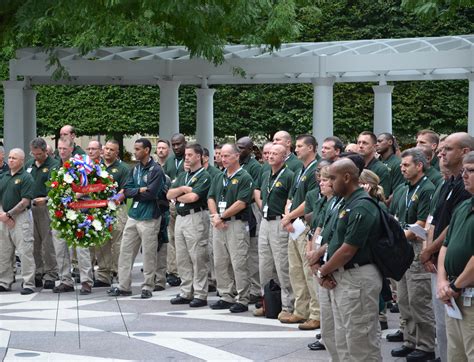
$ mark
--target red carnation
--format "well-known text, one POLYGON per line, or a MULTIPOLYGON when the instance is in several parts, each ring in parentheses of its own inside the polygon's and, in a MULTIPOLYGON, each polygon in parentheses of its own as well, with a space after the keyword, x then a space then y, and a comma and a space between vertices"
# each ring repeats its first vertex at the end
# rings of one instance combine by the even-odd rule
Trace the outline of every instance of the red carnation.
POLYGON ((69 161, 65 161, 67 162, 64 162, 63 166, 68 169, 69 167, 70 169, 71 165, 69 161))
POLYGON ((84 236, 85 235, 83 230, 78 230, 76 233, 76 237, 79 239, 83 238, 84 236))
POLYGON ((55 181, 51 183, 51 187, 54 188, 58 187, 59 183, 56 181, 55 181))
POLYGON ((88 215, 87 218, 87 220, 92 221, 94 220, 94 216, 92 215, 88 215))
POLYGON ((108 228, 111 233, 113 230, 113 226, 111 225, 110 224, 108 228))
POLYGON ((64 214, 63 211, 59 210, 56 210, 55 213, 55 217, 58 218, 62 218, 64 214))

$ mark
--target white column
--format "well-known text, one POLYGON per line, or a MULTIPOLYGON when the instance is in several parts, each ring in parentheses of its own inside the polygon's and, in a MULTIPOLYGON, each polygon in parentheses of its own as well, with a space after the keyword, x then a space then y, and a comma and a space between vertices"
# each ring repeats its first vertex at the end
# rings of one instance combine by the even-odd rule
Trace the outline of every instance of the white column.
POLYGON ((179 101, 178 90, 180 85, 180 81, 175 81, 159 80, 158 84, 160 88, 160 117, 159 132, 160 138, 170 140, 172 135, 179 132, 179 101))
POLYGON ((472 136, 474 136, 474 75, 472 72, 468 77, 469 82, 468 103, 468 125, 467 129, 468 133, 472 136))
POLYGON ((373 132, 377 135, 385 132, 392 133, 392 92, 394 87, 389 85, 380 85, 372 87, 374 92, 374 113, 373 132))
POLYGON ((203 88, 196 88, 197 100, 197 112, 196 135, 197 142, 202 146, 209 150, 209 163, 213 166, 214 158, 214 128, 213 105, 213 96, 215 92, 215 89, 203 88))
POLYGON ((36 91, 31 89, 27 88, 25 81, 3 81, 4 91, 4 144, 7 151, 17 147, 22 148, 25 152, 29 153, 29 143, 32 138, 36 137, 36 91))
POLYGON ((313 86, 314 90, 313 95, 313 134, 320 145, 326 137, 333 136, 333 86, 335 81, 335 77, 326 77, 324 78, 316 78, 312 79, 313 86))

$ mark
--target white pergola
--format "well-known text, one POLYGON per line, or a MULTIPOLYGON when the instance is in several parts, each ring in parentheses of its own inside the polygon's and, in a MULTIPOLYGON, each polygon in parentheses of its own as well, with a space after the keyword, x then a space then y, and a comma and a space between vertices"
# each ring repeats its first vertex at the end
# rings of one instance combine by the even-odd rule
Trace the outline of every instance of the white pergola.
POLYGON ((180 85, 196 85, 197 101, 197 140, 212 152, 214 140, 213 97, 215 90, 208 87, 217 84, 280 84, 313 83, 313 133, 320 142, 326 137, 333 134, 333 86, 335 82, 378 82, 374 88, 374 133, 392 132, 392 92, 394 87, 386 83, 398 81, 465 79, 469 81, 468 132, 474 135, 474 35, 440 37, 283 44, 279 50, 271 52, 264 47, 251 47, 243 45, 229 45, 224 48, 225 60, 218 66, 199 58, 191 58, 188 49, 179 46, 157 47, 117 47, 101 48, 84 55, 74 48, 57 48, 58 58, 71 76, 67 79, 52 80, 53 69, 47 68, 48 56, 41 48, 29 48, 17 50, 15 59, 10 60, 9 80, 3 82, 5 94, 4 137, 6 148, 20 147, 27 148, 30 140, 36 136, 36 91, 32 89, 32 85, 156 85, 160 87, 160 137, 169 139, 172 134, 179 131, 178 89, 180 85))

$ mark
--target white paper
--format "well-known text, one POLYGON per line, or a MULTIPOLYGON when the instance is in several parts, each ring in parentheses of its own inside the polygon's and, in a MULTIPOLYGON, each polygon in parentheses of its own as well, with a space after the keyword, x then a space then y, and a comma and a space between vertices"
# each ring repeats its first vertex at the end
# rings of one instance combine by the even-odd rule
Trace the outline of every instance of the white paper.
POLYGON ((445 308, 447 313, 449 317, 460 320, 462 320, 462 315, 460 310, 455 301, 453 297, 451 297, 450 301, 452 305, 453 306, 449 306, 445 304, 445 308))
POLYGON ((290 233, 291 238, 294 240, 295 240, 303 233, 305 229, 305 225, 301 219, 299 218, 297 218, 292 224, 294 231, 290 233))
POLYGON ((427 232, 424 228, 417 224, 409 224, 408 227, 408 229, 414 233, 415 235, 423 240, 426 240, 427 238, 427 232))

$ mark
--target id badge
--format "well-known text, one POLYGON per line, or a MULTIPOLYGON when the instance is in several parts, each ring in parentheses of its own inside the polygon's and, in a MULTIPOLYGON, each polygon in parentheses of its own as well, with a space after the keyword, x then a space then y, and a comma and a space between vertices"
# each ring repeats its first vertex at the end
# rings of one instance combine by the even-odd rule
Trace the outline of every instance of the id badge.
POLYGON ((218 203, 219 213, 223 213, 225 211, 227 203, 226 201, 221 201, 218 203))
POLYGON ((263 217, 266 218, 267 218, 268 214, 268 205, 265 205, 262 210, 263 212, 263 217))
POLYGON ((318 235, 315 241, 316 248, 317 247, 319 248, 321 246, 322 240, 322 236, 320 235, 318 235))
POLYGON ((463 306, 467 307, 471 307, 472 305, 472 298, 470 297, 463 297, 463 306))
POLYGON ((31 173, 32 171, 32 167, 28 167, 30 168, 27 168, 26 172, 27 170, 27 173, 31 173))
POLYGON ((133 208, 137 208, 139 203, 138 201, 137 201, 133 203, 133 208))
POLYGON ((179 207, 184 207, 185 205, 182 201, 179 205, 179 207))

